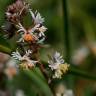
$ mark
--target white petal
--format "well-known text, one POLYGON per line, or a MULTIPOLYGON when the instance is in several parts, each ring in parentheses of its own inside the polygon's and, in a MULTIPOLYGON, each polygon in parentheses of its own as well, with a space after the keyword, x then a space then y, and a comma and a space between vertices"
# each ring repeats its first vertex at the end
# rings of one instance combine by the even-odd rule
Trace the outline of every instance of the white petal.
POLYGON ((31 9, 29 9, 29 11, 33 19, 35 20, 35 16, 31 9))

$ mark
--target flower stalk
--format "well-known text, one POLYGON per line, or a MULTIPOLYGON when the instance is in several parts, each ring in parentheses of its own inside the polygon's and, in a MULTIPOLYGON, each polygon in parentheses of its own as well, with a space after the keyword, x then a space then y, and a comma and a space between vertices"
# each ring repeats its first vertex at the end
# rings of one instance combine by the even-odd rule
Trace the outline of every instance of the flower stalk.
POLYGON ((79 69, 79 68, 71 66, 69 70, 68 74, 71 74, 75 76, 82 77, 82 78, 92 80, 96 80, 96 76, 91 73, 90 75, 90 73, 79 69))
POLYGON ((68 2, 67 4, 68 0, 62 0, 63 5, 63 9, 64 21, 64 35, 65 41, 64 39, 65 42, 64 43, 65 47, 64 45, 66 52, 65 50, 66 54, 66 57, 65 55, 67 62, 69 62, 70 58, 70 54, 71 56, 70 51, 70 40, 69 42, 70 37, 69 39, 70 34, 69 30, 69 26, 68 13, 68 2))

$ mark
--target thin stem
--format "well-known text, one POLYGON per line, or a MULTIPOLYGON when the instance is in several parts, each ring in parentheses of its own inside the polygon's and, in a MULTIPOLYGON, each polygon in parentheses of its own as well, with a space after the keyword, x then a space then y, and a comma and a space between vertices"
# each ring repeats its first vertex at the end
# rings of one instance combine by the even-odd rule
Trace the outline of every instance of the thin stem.
POLYGON ((64 20, 64 33, 65 43, 64 41, 65 48, 66 52, 65 50, 66 54, 66 57, 67 63, 70 59, 70 48, 69 35, 69 30, 68 17, 68 11, 67 7, 68 9, 67 2, 69 0, 62 0, 63 4, 63 8, 64 20))
POLYGON ((87 79, 96 80, 96 76, 91 73, 91 75, 89 72, 83 71, 78 68, 70 67, 69 74, 76 75, 74 76, 82 77, 87 79))
MULTIPOLYGON (((70 43, 69 39, 70 41, 69 35, 70 37, 69 26, 68 13, 68 5, 67 7, 68 3, 68 0, 62 0, 63 4, 63 8, 64 20, 64 40, 65 38, 64 42, 65 40, 64 45, 65 48, 64 55, 66 51, 66 53, 65 58, 68 63, 70 63, 70 56, 71 58, 70 49, 70 43)), ((74 82, 74 80, 70 78, 72 77, 68 76, 67 79, 68 84, 67 82, 68 85, 66 85, 70 87, 68 88, 72 88, 72 87, 70 83, 74 82)))
POLYGON ((10 54, 12 50, 10 48, 0 45, 0 52, 2 52, 10 55, 10 54))

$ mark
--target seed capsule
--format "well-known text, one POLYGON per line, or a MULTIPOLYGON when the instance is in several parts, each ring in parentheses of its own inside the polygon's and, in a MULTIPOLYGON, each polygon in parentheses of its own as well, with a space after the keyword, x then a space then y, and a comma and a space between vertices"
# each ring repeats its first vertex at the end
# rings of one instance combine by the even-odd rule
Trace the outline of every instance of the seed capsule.
POLYGON ((28 33, 23 35, 25 36, 23 37, 25 41, 30 42, 31 41, 35 41, 35 38, 30 34, 28 33))
POLYGON ((11 23, 16 23, 20 21, 21 17, 26 14, 28 6, 23 0, 17 0, 16 2, 11 5, 9 5, 6 11, 6 17, 8 20, 9 21, 13 22, 11 23))

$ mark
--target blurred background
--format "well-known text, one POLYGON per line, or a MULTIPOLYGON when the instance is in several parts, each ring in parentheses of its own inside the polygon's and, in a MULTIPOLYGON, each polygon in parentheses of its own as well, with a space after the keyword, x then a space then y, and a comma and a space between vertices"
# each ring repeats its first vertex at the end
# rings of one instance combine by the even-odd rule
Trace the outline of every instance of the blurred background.
MULTIPOLYGON (((80 70, 79 73, 74 75, 74 73, 70 74, 66 74, 61 80, 54 80, 52 87, 53 90, 56 94, 56 96, 96 96, 96 77, 95 79, 88 77, 87 79, 85 75, 80 75, 80 73, 83 74, 83 72, 86 72, 86 75, 92 74, 92 75, 96 76, 96 0, 27 0, 31 7, 33 11, 38 10, 45 19, 45 24, 48 29, 46 33, 46 39, 45 44, 49 46, 48 47, 40 50, 41 55, 40 59, 46 62, 47 62, 48 58, 47 55, 50 54, 56 50, 60 52, 63 55, 66 62, 70 63, 70 65, 76 69, 80 70)), ((14 48, 15 45, 16 47, 15 40, 14 38, 13 38, 9 40, 5 40, 2 35, 3 35, 3 31, 1 29, 0 34, 0 49, 3 53, 0 53, 0 96, 51 96, 51 93, 47 85, 40 79, 41 77, 42 77, 39 69, 37 69, 32 72, 29 73, 31 74, 26 74, 22 72, 12 79, 8 78, 7 77, 5 73, 3 71, 4 64, 8 61, 9 55, 4 54, 5 51, 3 50, 8 50, 7 47, 10 48, 8 47, 14 48), (40 78, 38 76, 41 76, 40 78), (35 74, 36 76, 33 75, 35 74)), ((0 26, 2 26, 5 22, 6 24, 5 15, 5 11, 8 5, 13 3, 15 1, 13 0, 0 0, 0 26)), ((25 17, 25 23, 24 23, 27 27, 30 23, 30 17, 25 17)), ((13 63, 13 60, 9 62, 13 63)))

